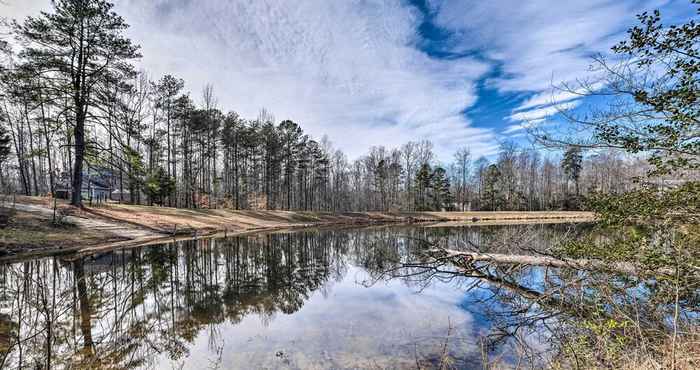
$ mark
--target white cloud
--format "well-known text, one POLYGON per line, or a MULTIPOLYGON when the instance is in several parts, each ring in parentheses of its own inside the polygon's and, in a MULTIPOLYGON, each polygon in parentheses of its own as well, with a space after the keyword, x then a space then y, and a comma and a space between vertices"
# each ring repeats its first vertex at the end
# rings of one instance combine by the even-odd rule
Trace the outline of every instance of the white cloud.
POLYGON ((196 101, 204 84, 213 84, 221 109, 236 110, 245 117, 254 118, 263 106, 280 119, 293 119, 317 138, 325 134, 351 157, 357 157, 373 145, 397 146, 408 140, 432 139, 438 152, 447 154, 459 145, 468 145, 477 154, 490 154, 497 148, 496 135, 489 129, 475 128, 460 112, 476 103, 475 81, 488 71, 490 65, 468 58, 449 60, 433 59, 418 49, 421 38, 418 32, 422 14, 401 0, 373 1, 338 1, 214 0, 205 1, 183 0, 116 0, 116 9, 132 27, 127 32, 142 48, 142 67, 155 78, 167 73, 183 78, 196 101))
MULTIPOLYGON (((524 129, 543 122, 560 111, 571 109, 582 103, 581 91, 561 91, 552 87, 564 85, 576 87, 579 80, 587 80, 590 74, 591 55, 601 53, 606 54, 615 42, 623 37, 624 31, 635 23, 634 14, 663 6, 667 0, 605 0, 571 1, 531 0, 526 2, 515 0, 469 2, 457 0, 431 0, 430 6, 435 15, 436 23, 452 32, 453 51, 477 50, 499 64, 500 73, 486 82, 502 92, 527 92, 533 95, 514 109, 508 119, 517 123, 506 127, 501 134, 521 134, 524 129)), ((602 86, 594 85, 593 90, 602 86)))
POLYGON ((502 75, 489 81, 501 91, 528 91, 541 92, 560 82, 570 82, 584 75, 591 62, 591 53, 605 53, 609 48, 634 21, 634 14, 642 11, 659 7, 665 1, 649 0, 604 0, 570 1, 533 0, 524 2, 517 0, 465 2, 456 0, 433 0, 430 5, 436 13, 436 20, 439 25, 455 32, 458 48, 483 50, 488 57, 502 63, 502 75))
POLYGON ((530 121, 537 120, 552 116, 558 113, 569 110, 575 108, 579 103, 580 105, 580 100, 576 100, 565 103, 557 104, 538 108, 520 112, 513 114, 509 116, 509 120, 514 121, 530 121))
POLYGON ((544 91, 546 92, 539 93, 533 96, 513 110, 516 111, 520 111, 542 106, 552 105, 577 99, 583 96, 579 93, 566 91, 562 91, 557 93, 553 93, 548 91, 544 91))
POLYGON ((534 119, 516 124, 508 126, 502 133, 512 137, 513 136, 508 134, 514 134, 521 135, 520 131, 528 129, 545 122, 546 118, 537 118, 539 119, 534 119))

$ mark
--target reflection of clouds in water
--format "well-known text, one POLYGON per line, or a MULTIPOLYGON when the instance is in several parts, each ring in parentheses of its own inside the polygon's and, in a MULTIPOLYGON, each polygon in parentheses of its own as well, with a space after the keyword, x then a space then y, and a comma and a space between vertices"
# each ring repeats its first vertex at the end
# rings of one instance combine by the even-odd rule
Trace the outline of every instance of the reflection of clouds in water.
MULTIPOLYGON (((234 326, 227 322, 218 329, 224 342, 221 363, 224 368, 324 368, 333 367, 350 368, 415 366, 416 358, 440 352, 450 325, 453 329, 449 346, 451 351, 459 354, 460 358, 477 358, 479 349, 472 335, 473 316, 458 306, 464 294, 462 290, 448 288, 442 284, 434 284, 417 295, 415 288, 407 287, 399 281, 380 282, 368 288, 356 282, 365 278, 363 270, 351 266, 345 277, 334 285, 326 299, 320 292, 315 292, 299 311, 291 315, 279 315, 265 325, 259 317, 250 315, 234 326)), ((205 335, 196 340, 185 368, 197 368, 216 356, 216 351, 211 349, 205 335)))
MULTIPOLYGON (((20 263, 5 267, 7 277, 3 283, 9 295, 4 302, 21 302, 27 310, 12 313, 10 320, 19 323, 25 358, 32 356, 40 364, 46 353, 44 340, 50 331, 33 319, 53 310, 55 328, 50 333, 70 332, 78 339, 68 342, 55 342, 51 352, 68 358, 87 349, 96 354, 79 360, 89 369, 102 363, 105 367, 186 368, 319 368, 416 367, 416 359, 430 367, 439 363, 450 322, 449 351, 457 368, 476 367, 481 363, 480 343, 490 328, 500 328, 499 317, 488 316, 488 307, 494 307, 494 299, 464 304, 479 295, 479 290, 468 290, 473 281, 462 276, 412 275, 388 277, 385 272, 425 246, 415 240, 436 240, 446 238, 451 243, 467 240, 487 245, 517 232, 484 228, 478 230, 393 227, 314 232, 281 233, 226 239, 193 241, 120 251, 54 264, 48 258, 34 261, 40 268, 30 270, 34 277, 28 280, 29 264, 20 263), (59 298, 55 306, 46 308, 45 303, 51 301, 53 285, 59 298), (83 276, 88 283, 75 285, 83 276), (80 331, 73 326, 76 321, 80 323, 80 331), (92 338, 90 345, 81 338, 92 338), (57 286, 50 283, 55 275, 57 286)), ((19 362, 18 350, 13 350, 8 365, 19 362)), ((494 352, 508 356, 514 349, 505 347, 494 352)), ((514 283, 513 293, 528 290, 514 283)), ((530 281, 534 273, 515 280, 530 281)), ((515 299, 512 303, 518 307, 522 301, 515 299)), ((520 317, 507 316, 514 320, 517 325, 520 317)))

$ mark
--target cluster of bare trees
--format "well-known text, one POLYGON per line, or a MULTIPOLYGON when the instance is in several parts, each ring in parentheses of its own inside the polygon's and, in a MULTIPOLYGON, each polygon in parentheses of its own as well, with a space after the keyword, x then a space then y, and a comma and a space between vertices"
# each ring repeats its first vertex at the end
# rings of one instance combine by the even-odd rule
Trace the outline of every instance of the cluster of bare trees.
POLYGON ((289 120, 279 122, 264 108, 256 119, 246 119, 231 111, 227 113, 219 108, 212 86, 205 87, 200 98, 193 98, 184 90, 186 82, 169 74, 153 80, 144 72, 136 72, 129 61, 139 57, 138 47, 122 34, 128 26, 104 0, 65 0, 54 3, 54 11, 13 24, 12 35, 20 41, 21 49, 14 51, 4 42, 0 82, 0 146, 3 188, 28 195, 70 193, 72 203, 79 206, 94 178, 100 179, 100 186, 109 188, 112 200, 142 204, 160 204, 175 207, 229 207, 237 209, 275 209, 340 211, 361 210, 537 210, 578 208, 580 195, 592 190, 607 192, 623 191, 636 167, 613 152, 567 156, 565 162, 506 142, 494 162, 471 158, 468 147, 457 151, 454 162, 446 165, 437 161, 430 141, 410 142, 399 148, 374 147, 360 159, 350 161, 325 138, 318 141, 305 134, 299 124, 289 120))
POLYGON ((620 193, 636 186, 632 179, 643 174, 649 167, 645 161, 631 158, 620 151, 612 150, 591 151, 586 155, 568 155, 580 150, 574 146, 563 154, 542 152, 534 148, 520 147, 510 141, 502 144, 500 150, 493 163, 482 157, 472 161, 468 149, 462 149, 455 156, 455 161, 450 165, 453 193, 456 199, 455 204, 460 210, 525 210, 529 211, 579 208, 582 197, 592 192, 613 193, 620 193))
MULTIPOLYGON (((637 186, 632 179, 645 173, 649 166, 642 160, 635 160, 617 150, 600 150, 582 154, 578 148, 572 147, 562 156, 556 152, 544 153, 532 147, 521 147, 511 142, 504 143, 492 162, 484 156, 473 159, 468 148, 458 149, 451 163, 443 164, 437 161, 429 141, 407 143, 399 148, 390 150, 383 147, 375 147, 365 156, 352 163, 348 176, 350 180, 350 209, 361 210, 508 210, 520 210, 525 211, 571 209, 580 208, 580 198, 592 192, 620 193, 637 186)), ((343 170, 335 169, 336 173, 343 170)))
MULTIPOLYGON (((138 368, 161 355, 176 363, 184 362, 192 351, 202 351, 196 340, 207 337, 212 353, 221 343, 231 346, 221 334, 226 326, 239 324, 249 316, 258 317, 267 326, 280 314, 290 315, 299 311, 316 292, 332 297, 333 285, 344 280, 367 279, 367 284, 376 276, 386 276, 388 267, 406 268, 399 261, 413 261, 414 255, 428 247, 428 242, 443 241, 450 244, 458 242, 490 246, 497 240, 516 238, 521 244, 543 246, 550 236, 540 235, 546 228, 532 227, 445 229, 417 228, 386 228, 355 230, 327 230, 319 232, 266 234, 224 239, 189 240, 162 245, 117 251, 67 260, 57 257, 0 265, 0 278, 0 368, 138 368), (361 268, 365 273, 358 275, 354 269, 361 268)), ((416 275, 414 280, 406 279, 407 286, 420 287, 425 281, 426 275, 416 275)), ((413 348, 405 353, 397 350, 396 357, 407 355, 413 361, 413 348)), ((480 281, 488 289, 491 283, 487 280, 462 279, 469 283, 480 281)), ((431 350, 430 342, 421 342, 421 351, 431 350)), ((475 304, 480 311, 486 309, 491 303, 475 304)), ((380 336, 373 339, 382 342, 388 339, 380 336)), ((442 340, 438 337, 439 346, 436 351, 442 350, 442 340)), ((467 358, 469 352, 456 354, 467 358)), ((259 355, 254 361, 266 358, 259 355)), ((506 243, 511 247, 519 243, 506 243)))
POLYGON ((343 274, 347 266, 332 252, 348 241, 344 235, 327 235, 323 238, 309 238, 302 234, 293 234, 220 240, 190 241, 147 249, 136 249, 77 259, 70 262, 50 258, 0 266, 0 305, 6 309, 0 316, 0 368, 61 368, 68 367, 95 368, 99 367, 136 368, 160 353, 165 353, 173 360, 179 360, 186 356, 192 341, 207 327, 214 327, 224 321, 236 324, 249 315, 256 315, 268 323, 279 312, 290 314, 298 311, 309 297, 335 275, 343 274))

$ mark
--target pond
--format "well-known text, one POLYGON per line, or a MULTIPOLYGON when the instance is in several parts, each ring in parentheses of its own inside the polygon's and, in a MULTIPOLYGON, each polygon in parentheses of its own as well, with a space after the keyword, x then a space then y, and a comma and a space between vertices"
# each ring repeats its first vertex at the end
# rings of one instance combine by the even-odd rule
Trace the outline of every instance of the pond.
POLYGON ((462 274, 451 265, 421 265, 418 253, 438 244, 482 251, 527 253, 534 247, 545 251, 563 235, 581 227, 567 225, 521 225, 478 227, 384 227, 313 230, 178 242, 78 257, 52 257, 1 266, 0 303, 0 353, 4 368, 48 368, 246 369, 467 368, 482 368, 484 363, 508 367, 526 363, 535 366, 546 360, 552 348, 552 338, 563 333, 549 329, 575 314, 577 302, 565 303, 564 296, 584 297, 585 286, 569 293, 562 283, 567 277, 552 269, 514 267, 485 269, 478 274, 462 274), (559 288, 559 295, 544 295, 545 289, 559 288))

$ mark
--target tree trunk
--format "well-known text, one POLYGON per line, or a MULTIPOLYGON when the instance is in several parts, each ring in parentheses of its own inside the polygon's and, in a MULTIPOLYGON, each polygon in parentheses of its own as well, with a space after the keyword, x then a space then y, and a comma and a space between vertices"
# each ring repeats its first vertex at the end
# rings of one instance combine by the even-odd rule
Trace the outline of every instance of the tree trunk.
POLYGON ((83 338, 83 343, 84 349, 87 355, 91 355, 94 354, 94 344, 91 331, 91 311, 84 269, 83 259, 74 262, 73 268, 77 286, 79 304, 80 306, 80 318, 81 322, 80 325, 83 338))
POLYGON ((53 162, 48 127, 43 99, 40 94, 39 96, 42 119, 44 131, 45 141, 47 153, 47 160, 48 158, 50 188, 49 190, 52 196, 53 196, 55 189, 55 183, 53 167, 53 162))
POLYGON ((75 158, 73 171, 72 188, 71 205, 79 207, 82 207, 82 196, 81 192, 82 188, 82 178, 83 164, 85 149, 85 140, 84 123, 85 119, 82 107, 79 107, 78 110, 76 122, 76 126, 74 131, 75 145, 75 158))
MULTIPOLYGON (((568 268, 591 271, 605 271, 616 272, 631 275, 638 275, 644 272, 643 267, 627 262, 610 262, 601 260, 585 259, 558 258, 546 256, 512 255, 506 254, 484 253, 461 251, 446 249, 432 249, 427 252, 435 258, 456 260, 458 265, 467 265, 473 262, 490 262, 498 264, 526 265, 562 268, 568 268)), ((655 271, 662 274, 673 274, 673 271, 665 269, 655 271)))

